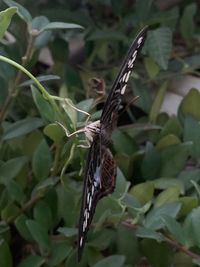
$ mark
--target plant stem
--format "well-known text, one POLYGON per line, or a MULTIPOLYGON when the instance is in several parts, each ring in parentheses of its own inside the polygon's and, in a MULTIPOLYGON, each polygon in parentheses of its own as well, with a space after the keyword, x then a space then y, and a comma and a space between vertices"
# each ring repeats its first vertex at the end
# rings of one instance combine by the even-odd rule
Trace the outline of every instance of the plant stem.
POLYGON ((44 195, 42 194, 37 194, 26 203, 24 205, 15 215, 9 218, 9 219, 5 222, 9 224, 11 223, 21 214, 25 212, 31 208, 34 204, 44 197, 44 195))
POLYGON ((55 155, 52 169, 51 174, 51 176, 55 176, 57 174, 58 170, 59 161, 60 157, 60 152, 61 148, 59 144, 56 144, 55 147, 55 155))
POLYGON ((197 254, 189 250, 184 246, 178 243, 177 241, 167 237, 165 237, 165 242, 169 244, 175 248, 179 251, 180 251, 186 254, 190 257, 194 259, 196 259, 200 260, 200 255, 197 254))
MULTIPOLYGON (((8 95, 5 101, 5 103, 2 109, 0 116, 0 122, 2 122, 4 120, 9 109, 16 97, 18 93, 17 88, 17 87, 21 81, 23 72, 19 69, 14 83, 11 89, 10 90, 8 95)), ((22 66, 25 66, 31 57, 32 51, 32 46, 35 38, 31 33, 29 36, 28 45, 25 54, 22 59, 22 66)))
MULTIPOLYGON (((186 254, 193 259, 197 259, 200 260, 200 255, 197 254, 191 251, 187 248, 186 247, 179 243, 175 240, 166 236, 162 233, 162 234, 164 237, 164 242, 172 246, 178 251, 180 251, 186 254)), ((127 227, 131 228, 135 230, 138 228, 138 225, 135 225, 127 221, 122 222, 123 225, 127 227)))
MULTIPOLYGON (((30 79, 34 81, 35 84, 42 94, 50 103, 56 111, 60 118, 62 118, 62 114, 58 108, 58 107, 55 102, 55 101, 52 96, 48 93, 39 81, 25 68, 21 65, 14 61, 3 56, 0 56, 0 60, 5 62, 15 67, 20 70, 20 73, 25 73, 30 79)), ((2 122, 4 118, 5 114, 6 111, 12 102, 12 95, 15 90, 13 90, 9 97, 8 102, 6 105, 6 108, 4 109, 4 113, 3 110, 0 116, 0 122, 2 122)))

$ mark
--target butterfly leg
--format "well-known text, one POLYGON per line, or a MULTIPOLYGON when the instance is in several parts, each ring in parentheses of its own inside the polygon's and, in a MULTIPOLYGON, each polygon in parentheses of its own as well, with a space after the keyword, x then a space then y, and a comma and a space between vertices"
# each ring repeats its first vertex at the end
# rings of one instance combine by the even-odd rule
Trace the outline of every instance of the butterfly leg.
POLYGON ((70 134, 69 134, 67 130, 64 126, 64 125, 57 121, 56 122, 64 131, 66 136, 69 137, 70 137, 76 134, 80 133, 85 132, 85 128, 82 128, 70 134))
POLYGON ((86 126, 91 116, 88 112, 82 110, 76 107, 69 102, 68 99, 65 99, 65 102, 70 106, 77 111, 86 115, 87 117, 86 122, 86 126))
POLYGON ((76 147, 86 148, 86 149, 90 148, 91 144, 90 146, 90 141, 88 139, 82 140, 79 142, 83 144, 80 144, 76 147), (84 145, 84 143, 85 143, 85 144, 84 145))

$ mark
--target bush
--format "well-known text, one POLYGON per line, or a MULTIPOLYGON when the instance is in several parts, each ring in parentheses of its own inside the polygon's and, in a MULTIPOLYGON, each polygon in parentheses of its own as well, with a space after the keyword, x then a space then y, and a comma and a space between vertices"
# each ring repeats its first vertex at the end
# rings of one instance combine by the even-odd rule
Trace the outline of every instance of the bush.
POLYGON ((199 49, 198 4, 183 2, 164 9, 161 1, 160 6, 149 0, 138 1, 70 1, 41 2, 4 0, 0 5, 1 10, 0 17, 0 73, 1 137, 0 170, 0 259, 1 267, 17 266, 21 267, 58 266, 142 266, 189 266, 200 265, 200 237, 199 230, 200 210, 199 205, 200 189, 199 185, 200 173, 199 165, 200 155, 199 137, 200 133, 200 92, 193 87, 182 99, 176 116, 161 112, 161 107, 172 79, 181 78, 188 74, 199 77, 199 49), (114 193, 102 199, 98 204, 88 237, 81 262, 77 263, 77 228, 83 184, 83 173, 87 150, 79 147, 85 135, 77 135, 67 138, 62 128, 57 122, 62 123, 69 133, 84 126, 88 117, 87 112, 91 114, 91 121, 99 119, 108 89, 117 75, 120 64, 134 36, 145 25, 151 25, 142 53, 137 60, 133 77, 129 83, 129 89, 123 99, 124 109, 120 114, 118 127, 113 134, 112 150, 118 166, 116 188, 114 193), (135 95, 141 96, 132 106, 130 100, 135 95))

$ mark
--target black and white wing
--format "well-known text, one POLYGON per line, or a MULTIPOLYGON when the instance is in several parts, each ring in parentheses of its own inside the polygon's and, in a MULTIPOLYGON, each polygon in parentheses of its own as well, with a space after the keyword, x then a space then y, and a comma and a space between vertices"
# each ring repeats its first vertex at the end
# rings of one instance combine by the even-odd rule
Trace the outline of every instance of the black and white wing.
POLYGON ((87 233, 89 229, 92 219, 94 215, 95 209, 98 202, 101 198, 113 192, 115 187, 116 175, 116 165, 111 153, 108 148, 104 147, 105 146, 100 147, 100 137, 98 134, 94 139, 89 152, 87 162, 82 199, 82 204, 80 213, 79 226, 78 249, 78 260, 82 259, 81 258, 82 252, 85 242, 87 233))
POLYGON ((116 173, 116 165, 112 155, 107 147, 113 129, 117 121, 118 113, 121 101, 121 98, 125 91, 131 72, 132 72, 135 60, 144 43, 147 32, 147 27, 145 27, 138 35, 131 46, 114 83, 104 106, 100 120, 100 131, 97 132, 94 138, 90 148, 87 160, 84 180, 84 184, 79 222, 78 253, 78 259, 80 260, 84 245, 86 240, 86 236, 88 231, 98 202, 102 197, 112 193, 115 187, 116 173))
POLYGON ((135 61, 137 57, 143 46, 144 42, 145 41, 148 29, 148 26, 147 26, 141 30, 133 42, 122 64, 121 68, 117 77, 114 83, 113 84, 110 92, 104 106, 100 120, 101 124, 106 127, 107 125, 115 123, 116 122, 112 120, 117 118, 122 96, 125 92, 129 78, 133 69, 135 61))

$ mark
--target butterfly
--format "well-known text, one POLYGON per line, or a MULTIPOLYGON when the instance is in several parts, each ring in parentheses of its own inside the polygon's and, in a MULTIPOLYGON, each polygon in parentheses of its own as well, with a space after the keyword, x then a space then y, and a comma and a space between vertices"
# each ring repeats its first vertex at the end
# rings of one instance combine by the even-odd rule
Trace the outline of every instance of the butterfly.
POLYGON ((147 26, 141 30, 133 42, 125 58, 118 75, 113 84, 110 92, 103 108, 100 120, 90 124, 86 128, 86 134, 90 140, 91 144, 88 155, 85 170, 84 184, 82 198, 82 203, 80 213, 78 240, 78 261, 80 261, 85 242, 86 242, 86 236, 93 218, 98 201, 103 197, 113 192, 115 187, 117 166, 109 149, 109 145, 111 144, 111 136, 114 129, 116 127, 122 96, 125 92, 129 78, 133 69, 136 58, 142 48, 147 34, 148 28, 147 26))

